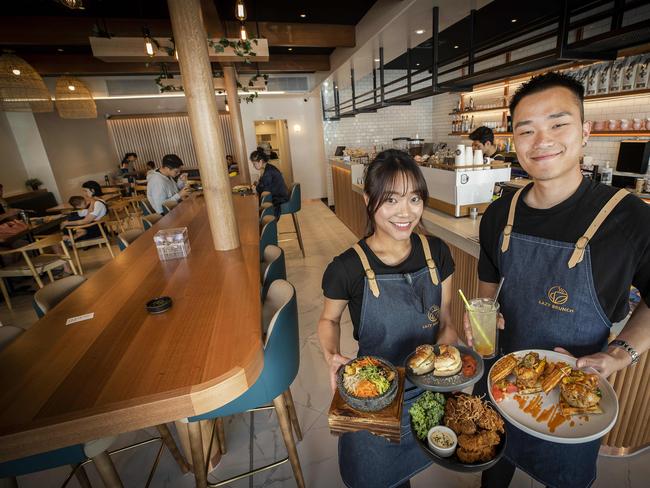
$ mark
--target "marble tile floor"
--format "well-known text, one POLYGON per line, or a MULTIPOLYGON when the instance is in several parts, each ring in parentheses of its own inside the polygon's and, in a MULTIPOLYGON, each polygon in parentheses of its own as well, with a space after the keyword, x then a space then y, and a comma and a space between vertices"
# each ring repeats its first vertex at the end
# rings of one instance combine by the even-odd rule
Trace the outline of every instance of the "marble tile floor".
MULTIPOLYGON (((316 328, 322 305, 321 278, 325 268, 332 258, 355 242, 355 237, 321 201, 305 202, 299 216, 307 257, 303 259, 297 241, 289 234, 280 234, 280 244, 285 250, 288 278, 297 289, 300 318, 301 367, 291 388, 304 438, 297 446, 307 486, 311 488, 338 488, 344 486, 339 476, 336 438, 328 433, 327 412, 331 398, 326 367, 318 343, 316 328)), ((250 469, 251 464, 256 467, 287 456, 274 411, 264 411, 259 413, 238 415, 226 418, 227 453, 208 479, 213 482, 250 469), (252 451, 248 446, 252 438, 252 451)), ((647 486, 650 478, 650 451, 627 458, 600 457, 598 478, 593 486, 599 488, 620 487, 633 488, 647 486)), ((143 488, 159 444, 150 444, 135 450, 117 454, 113 458, 126 488, 143 488)), ((443 488, 480 487, 480 476, 456 473, 432 465, 412 479, 412 488, 439 487, 443 488)), ((278 467, 230 484, 232 488, 275 488, 296 486, 290 464, 286 463, 278 467)), ((165 488, 189 488, 195 485, 192 474, 182 475, 168 451, 164 450, 151 486, 165 488)), ((0 306, 0 319, 3 323, 27 327, 36 320, 29 295, 18 295, 14 301, 16 310, 10 314, 3 302, 0 306)), ((59 486, 67 476, 69 468, 60 468, 19 477, 20 488, 46 488, 59 486)), ((342 353, 352 357, 356 352, 356 344, 352 338, 352 326, 347 311, 342 322, 342 353)), ((106 250, 88 250, 82 256, 91 275, 106 261, 106 250)), ((155 428, 120 435, 115 448, 156 435, 155 428)), ((510 488, 538 488, 543 486, 518 470, 510 488)), ((279 227, 280 233, 294 230, 291 218, 282 217, 279 227)), ((94 467, 88 464, 87 471, 94 486, 102 486, 94 467)), ((79 487, 74 478, 68 486, 79 487)))

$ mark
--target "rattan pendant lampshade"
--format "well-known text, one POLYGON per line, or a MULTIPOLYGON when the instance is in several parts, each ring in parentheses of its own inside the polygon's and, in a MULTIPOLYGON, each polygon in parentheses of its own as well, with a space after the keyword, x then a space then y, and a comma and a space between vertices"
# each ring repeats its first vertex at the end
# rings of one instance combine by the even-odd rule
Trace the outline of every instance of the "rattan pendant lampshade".
POLYGON ((96 104, 88 87, 81 81, 75 78, 67 76, 62 76, 58 78, 56 86, 56 108, 61 118, 68 119, 74 119, 97 118, 97 113, 96 104))
POLYGON ((53 106, 50 94, 40 75, 23 59, 13 54, 1 54, 0 59, 0 110, 7 111, 30 112, 53 112, 53 106))

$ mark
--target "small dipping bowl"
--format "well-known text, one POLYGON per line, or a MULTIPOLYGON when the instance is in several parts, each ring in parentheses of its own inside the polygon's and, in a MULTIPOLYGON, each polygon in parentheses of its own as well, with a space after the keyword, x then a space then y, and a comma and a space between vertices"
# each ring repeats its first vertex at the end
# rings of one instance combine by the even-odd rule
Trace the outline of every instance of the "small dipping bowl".
POLYGON ((454 431, 447 427, 440 425, 430 428, 427 434, 427 443, 430 449, 440 457, 449 457, 454 454, 457 446, 457 437, 454 431), (432 441, 431 436, 435 433, 440 433, 447 436, 453 441, 451 446, 446 448, 439 446, 432 441))
POLYGON ((171 297, 167 296, 161 296, 163 297, 158 297, 151 300, 146 303, 146 308, 149 313, 153 314, 157 314, 165 312, 170 309, 172 305, 172 301, 171 297))

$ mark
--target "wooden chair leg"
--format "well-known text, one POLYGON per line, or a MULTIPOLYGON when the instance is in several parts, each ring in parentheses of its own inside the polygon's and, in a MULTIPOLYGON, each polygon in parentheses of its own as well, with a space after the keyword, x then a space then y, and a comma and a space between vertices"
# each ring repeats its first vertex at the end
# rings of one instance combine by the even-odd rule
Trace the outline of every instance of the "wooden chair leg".
POLYGON ((70 466, 75 472, 75 476, 81 488, 92 488, 90 481, 83 465, 79 466, 72 465, 70 466))
POLYGON ((116 469, 107 452, 105 451, 92 458, 92 459, 106 488, 123 488, 123 486, 116 469))
POLYGON ((199 422, 188 422, 188 430, 191 450, 192 462, 197 488, 207 488, 206 462, 204 456, 201 429, 199 422))
POLYGON ((292 217, 297 236, 298 237, 299 245, 304 259, 305 255, 304 246, 302 238, 299 224, 296 213, 291 213, 292 217))
POLYGON ((219 449, 222 455, 227 453, 226 442, 225 431, 223 418, 216 418, 216 432, 218 441, 219 449))
POLYGON ((102 235, 105 240, 106 245, 112 259, 114 259, 115 255, 111 247, 110 241, 109 241, 107 236, 101 224, 99 224, 100 231, 102 235))
POLYGON ((183 473, 187 473, 189 471, 189 467, 180 452, 173 438, 169 429, 166 424, 162 424, 157 426, 157 428, 165 445, 171 454, 183 473))
POLYGON ((46 272, 48 276, 49 281, 52 283, 54 282, 54 278, 51 270, 47 270, 46 272))
POLYGON ((282 434, 287 450, 289 459, 297 484, 299 488, 304 488, 305 484, 292 431, 291 423, 283 394, 281 394, 273 400, 276 413, 278 417, 282 434))
POLYGON ((283 394, 293 429, 299 442, 300 440, 301 442, 303 438, 296 411, 291 392, 289 387, 283 394))
POLYGON ((0 288, 2 292, 2 294, 9 310, 13 311, 8 291, 6 287, 6 285, 4 281, 4 278, 0 278, 0 288))

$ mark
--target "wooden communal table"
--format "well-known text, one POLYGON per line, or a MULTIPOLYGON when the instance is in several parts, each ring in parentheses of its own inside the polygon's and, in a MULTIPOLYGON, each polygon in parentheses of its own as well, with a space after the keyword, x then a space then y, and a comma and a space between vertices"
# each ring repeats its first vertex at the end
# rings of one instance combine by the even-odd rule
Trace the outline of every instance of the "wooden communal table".
POLYGON ((225 252, 214 251, 204 199, 197 195, 183 202, 40 320, 0 354, 0 462, 94 439, 157 425, 215 409, 239 396, 255 382, 263 366, 260 318, 259 238, 257 196, 233 196, 242 248, 225 252), (188 226, 191 252, 187 258, 160 262, 152 237, 159 229, 188 226), (163 295, 171 296, 174 304, 168 312, 158 315, 148 315, 144 305, 149 299, 163 295), (93 312, 93 319, 66 326, 66 319, 93 312))

